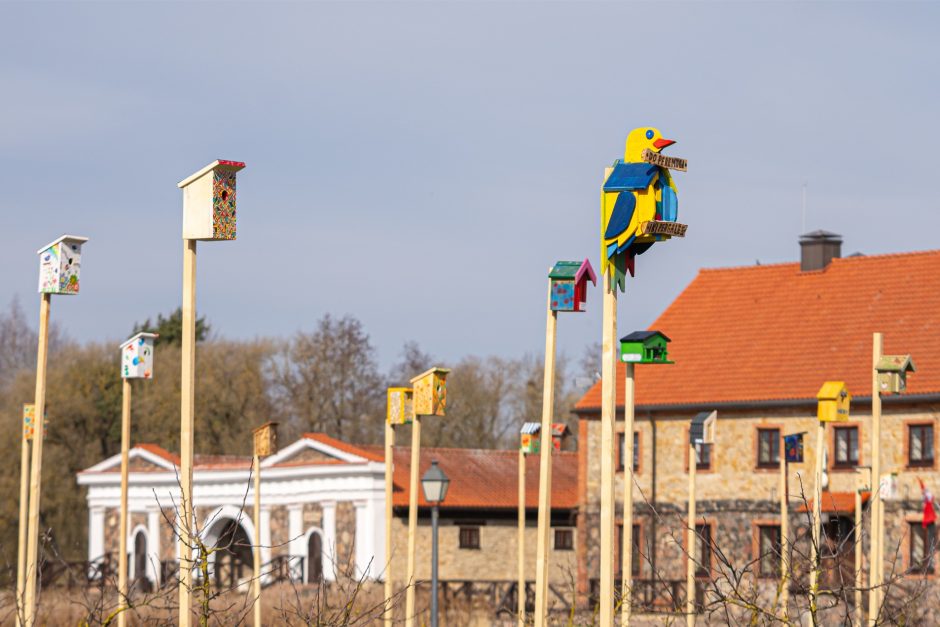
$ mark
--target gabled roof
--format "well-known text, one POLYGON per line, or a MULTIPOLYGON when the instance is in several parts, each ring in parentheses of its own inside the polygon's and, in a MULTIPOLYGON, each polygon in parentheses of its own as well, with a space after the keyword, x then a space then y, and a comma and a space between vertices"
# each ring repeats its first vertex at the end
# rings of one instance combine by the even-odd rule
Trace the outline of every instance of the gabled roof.
POLYGON ((574 261, 558 261, 551 269, 548 276, 553 279, 572 279, 579 283, 585 276, 596 286, 597 280, 596 275, 588 259, 584 259, 582 262, 574 261))
POLYGON ((652 337, 659 336, 668 342, 672 340, 663 333, 657 330, 649 330, 647 331, 634 331, 620 338, 620 342, 642 342, 652 337))
POLYGON ((41 248, 37 250, 37 254, 41 254, 45 251, 59 243, 63 241, 69 241, 73 242, 82 243, 87 242, 89 238, 85 237, 65 234, 41 248))
MULTIPOLYGON (((813 399, 824 380, 844 380, 856 397, 870 396, 872 381, 872 332, 884 333, 884 353, 911 353, 919 368, 909 379, 906 394, 940 394, 940 251, 921 252, 834 259, 825 270, 801 272, 799 263, 702 270, 651 327, 671 336, 670 355, 677 363, 665 369, 636 368, 636 405, 650 407, 813 399)), ((582 413, 598 413, 600 408, 601 385, 598 381, 575 406, 582 413)), ((623 405, 624 364, 617 363, 617 407, 623 405)))
MULTIPOLYGON (((443 509, 461 509, 516 510, 518 506, 518 450, 435 448, 422 448, 419 471, 421 477, 434 459, 450 480, 446 500, 439 506, 443 509)), ((552 467, 552 509, 573 509, 577 507, 577 452, 554 452, 552 467)), ((394 450, 394 489, 393 504, 397 507, 407 507, 409 503, 410 448, 396 446, 394 450)), ((526 456, 526 508, 538 508, 539 456, 526 456)), ((382 446, 362 446, 378 455, 384 455, 382 446)), ((419 485, 419 506, 428 507, 419 485)))
MULTIPOLYGON (((821 513, 854 513, 855 509, 855 492, 837 492, 823 491, 821 501, 821 513)), ((797 512, 802 513, 812 511, 814 499, 809 498, 797 508, 797 512)), ((870 491, 864 491, 861 493, 863 505, 867 503, 870 497, 870 491)))

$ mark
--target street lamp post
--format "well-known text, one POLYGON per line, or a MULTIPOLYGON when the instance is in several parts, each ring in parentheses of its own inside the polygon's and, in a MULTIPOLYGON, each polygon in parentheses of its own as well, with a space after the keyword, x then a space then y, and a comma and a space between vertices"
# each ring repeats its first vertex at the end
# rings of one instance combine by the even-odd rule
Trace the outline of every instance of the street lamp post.
POLYGON ((450 480, 434 460, 429 468, 422 477, 422 487, 425 499, 432 507, 432 563, 431 568, 432 578, 431 601, 431 617, 430 621, 431 627, 438 627, 439 623, 438 616, 438 531, 439 505, 445 498, 450 480))

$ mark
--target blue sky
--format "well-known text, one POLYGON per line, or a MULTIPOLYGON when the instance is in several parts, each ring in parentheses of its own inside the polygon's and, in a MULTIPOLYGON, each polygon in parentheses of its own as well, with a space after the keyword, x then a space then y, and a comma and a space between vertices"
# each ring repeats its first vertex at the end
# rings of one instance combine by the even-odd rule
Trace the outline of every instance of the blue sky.
MULTIPOLYGON (((845 236, 844 252, 884 253, 937 247, 940 201, 933 189, 940 97, 940 6, 924 3, 545 4, 521 3, 152 4, 138 3, 0 4, 0 217, 0 305, 17 295, 32 318, 36 316, 37 248, 65 232, 87 235, 80 296, 55 298, 52 317, 75 339, 123 340, 135 322, 178 307, 181 287, 181 195, 175 183, 217 157, 248 162, 239 179, 238 241, 199 244, 198 308, 227 337, 283 336, 312 326, 325 312, 361 318, 384 366, 394 362, 404 341, 413 340, 446 363, 466 354, 511 356, 543 350, 546 269, 557 259, 599 258, 599 188, 604 166, 622 155, 625 134, 634 126, 655 125, 678 143, 666 152, 689 159, 689 172, 677 174, 680 221, 689 224, 688 237, 658 245, 638 260, 638 275, 619 304, 622 332, 648 326, 701 268, 796 260, 802 184, 807 183, 807 229, 826 228, 845 236)), ((599 291, 591 292, 588 314, 564 316, 559 325, 559 347, 574 357, 600 336, 599 291)))

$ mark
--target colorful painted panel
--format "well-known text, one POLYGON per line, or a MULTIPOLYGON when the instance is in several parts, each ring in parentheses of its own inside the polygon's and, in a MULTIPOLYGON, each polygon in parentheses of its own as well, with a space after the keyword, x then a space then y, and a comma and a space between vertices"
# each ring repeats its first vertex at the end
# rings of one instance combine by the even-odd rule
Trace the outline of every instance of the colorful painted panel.
POLYGON ((803 434, 794 434, 785 436, 784 435, 785 461, 789 463, 802 463, 804 459, 803 450, 803 434))
POLYGON ((446 376, 449 370, 440 368, 433 368, 412 380, 414 394, 413 398, 415 414, 419 416, 431 415, 444 416, 446 408, 446 376))
POLYGON ((215 169, 213 179, 213 206, 212 215, 213 239, 220 240, 236 240, 236 171, 221 169, 215 169))
POLYGON ((30 441, 33 437, 35 428, 35 404, 23 404, 23 438, 30 441))
POLYGON ((540 435, 537 433, 522 433, 520 445, 524 454, 536 454, 540 453, 540 435))
POLYGON ((552 280, 551 291, 551 311, 575 311, 575 282, 572 280, 552 280))
POLYGON ((140 333, 121 345, 122 360, 121 373, 122 378, 141 378, 148 379, 153 376, 154 354, 154 339, 157 334, 145 333, 140 333))
POLYGON ((82 241, 65 239, 57 242, 40 252, 39 292, 54 294, 78 294, 80 285, 81 247, 82 241))

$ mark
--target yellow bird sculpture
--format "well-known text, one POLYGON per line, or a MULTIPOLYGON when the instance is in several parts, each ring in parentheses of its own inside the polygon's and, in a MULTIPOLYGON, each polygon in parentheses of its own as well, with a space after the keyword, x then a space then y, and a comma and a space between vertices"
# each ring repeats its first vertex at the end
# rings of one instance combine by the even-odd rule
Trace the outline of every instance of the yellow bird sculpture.
POLYGON ((643 155, 657 153, 676 142, 663 138, 658 128, 644 127, 632 130, 627 137, 624 158, 615 162, 603 186, 601 202, 601 246, 602 271, 610 272, 614 283, 624 290, 626 272, 634 275, 636 255, 643 253, 657 241, 668 239, 669 235, 644 232, 644 226, 652 221, 676 222, 678 202, 675 184, 667 169, 647 162, 643 155))

